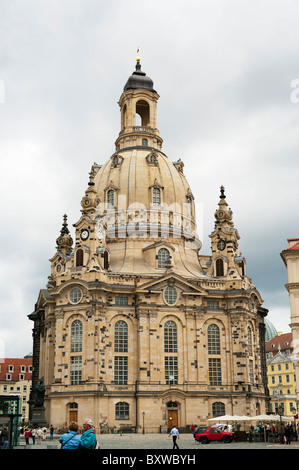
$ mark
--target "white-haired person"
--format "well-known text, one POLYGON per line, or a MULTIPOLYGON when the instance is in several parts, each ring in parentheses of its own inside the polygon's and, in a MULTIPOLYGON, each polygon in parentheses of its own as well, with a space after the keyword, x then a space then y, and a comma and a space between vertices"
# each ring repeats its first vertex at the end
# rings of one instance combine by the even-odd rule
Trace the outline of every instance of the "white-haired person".
POLYGON ((81 437, 79 448, 80 449, 95 449, 97 444, 96 436, 93 428, 93 423, 91 419, 85 419, 84 423, 83 424, 83 429, 84 431, 81 437))

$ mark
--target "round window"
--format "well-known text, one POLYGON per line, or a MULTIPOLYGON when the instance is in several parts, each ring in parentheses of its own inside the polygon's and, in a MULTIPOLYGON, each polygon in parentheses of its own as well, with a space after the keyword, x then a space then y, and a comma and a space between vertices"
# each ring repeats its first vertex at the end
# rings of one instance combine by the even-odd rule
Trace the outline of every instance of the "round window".
POLYGON ((169 305, 173 305, 176 303, 177 297, 177 292, 175 288, 171 286, 169 286, 165 288, 164 295, 165 302, 169 305))
POLYGON ((80 301, 82 298, 82 293, 81 289, 77 288, 74 288, 70 291, 69 296, 70 302, 75 304, 80 302, 80 301))

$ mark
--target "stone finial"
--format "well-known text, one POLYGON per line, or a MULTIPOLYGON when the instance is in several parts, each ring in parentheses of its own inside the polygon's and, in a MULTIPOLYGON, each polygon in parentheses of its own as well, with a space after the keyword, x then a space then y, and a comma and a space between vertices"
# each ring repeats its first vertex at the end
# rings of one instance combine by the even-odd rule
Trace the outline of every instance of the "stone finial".
POLYGON ((57 249, 67 255, 71 253, 72 250, 73 240, 71 236, 68 227, 67 220, 67 216, 68 215, 64 214, 62 228, 60 232, 60 236, 56 239, 57 247, 57 249))
POLYGON ((220 194, 221 192, 220 199, 225 199, 226 197, 224 193, 225 189, 223 185, 220 187, 220 194))

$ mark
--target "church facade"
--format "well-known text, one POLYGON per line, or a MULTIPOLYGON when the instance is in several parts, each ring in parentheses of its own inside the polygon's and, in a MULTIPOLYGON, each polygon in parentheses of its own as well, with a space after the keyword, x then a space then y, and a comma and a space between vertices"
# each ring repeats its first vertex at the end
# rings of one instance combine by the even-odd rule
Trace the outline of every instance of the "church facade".
POLYGON ((150 78, 141 70, 140 59, 137 59, 136 69, 129 78, 120 97, 121 129, 115 143, 115 153, 102 165, 92 165, 86 191, 81 202, 81 216, 75 224, 75 239, 71 236, 65 215, 55 254, 51 260, 51 271, 47 288, 40 291, 34 311, 29 317, 33 322, 33 397, 36 384, 42 379, 46 388, 44 403, 47 421, 57 428, 67 426, 72 419, 80 423, 87 417, 92 419, 97 429, 131 428, 139 432, 160 432, 174 425, 183 428, 222 415, 255 415, 267 412, 268 397, 266 371, 264 317, 268 314, 259 293, 246 273, 245 261, 239 250, 240 237, 233 223, 233 214, 226 201, 225 189, 221 187, 215 214, 215 225, 211 232, 211 254, 200 255, 201 243, 196 232, 194 196, 184 175, 184 163, 180 160, 173 163, 162 151, 162 142, 157 125, 157 104, 159 97, 150 78))

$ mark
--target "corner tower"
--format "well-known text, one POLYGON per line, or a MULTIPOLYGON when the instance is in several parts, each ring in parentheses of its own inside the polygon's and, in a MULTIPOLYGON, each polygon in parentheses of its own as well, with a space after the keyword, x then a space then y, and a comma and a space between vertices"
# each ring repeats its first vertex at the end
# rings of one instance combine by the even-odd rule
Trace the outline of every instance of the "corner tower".
POLYGON ((226 201, 225 188, 221 185, 220 192, 220 197, 217 210, 215 212, 215 226, 214 230, 209 236, 211 239, 212 256, 210 266, 208 272, 209 275, 230 280, 242 281, 242 285, 238 286, 241 288, 249 287, 244 285, 246 260, 239 251, 238 243, 240 239, 238 231, 234 226, 233 219, 233 213, 226 201))

